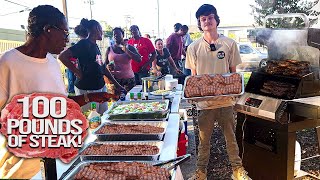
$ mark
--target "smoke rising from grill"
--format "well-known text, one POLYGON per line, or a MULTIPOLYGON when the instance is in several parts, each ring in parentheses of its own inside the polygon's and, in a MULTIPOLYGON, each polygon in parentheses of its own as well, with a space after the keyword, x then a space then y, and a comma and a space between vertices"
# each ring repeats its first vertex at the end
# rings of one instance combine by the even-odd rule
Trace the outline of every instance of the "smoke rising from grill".
POLYGON ((307 31, 303 30, 282 30, 284 29, 278 30, 264 29, 260 31, 258 31, 258 39, 264 43, 268 48, 268 55, 269 59, 276 60, 290 59, 294 59, 298 60, 299 58, 299 54, 297 48, 300 46, 306 46, 307 44, 307 31))
POLYGON ((308 46, 307 42, 308 36, 308 29, 269 29, 265 28, 258 31, 257 34, 257 41, 262 44, 266 45, 268 48, 268 59, 273 60, 283 60, 290 59, 304 61, 309 61, 313 65, 319 67, 319 49, 308 46))

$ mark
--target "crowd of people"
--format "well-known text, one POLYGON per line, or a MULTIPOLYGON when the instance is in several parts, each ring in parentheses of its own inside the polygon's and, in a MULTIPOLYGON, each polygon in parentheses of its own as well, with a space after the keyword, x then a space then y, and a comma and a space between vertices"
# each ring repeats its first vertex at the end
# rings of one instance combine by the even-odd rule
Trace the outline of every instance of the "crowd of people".
MULTIPOLYGON (((98 21, 83 19, 75 29, 76 34, 82 39, 67 49, 64 48, 68 42, 69 28, 65 17, 57 8, 47 5, 42 5, 35 8, 30 12, 28 22, 28 38, 25 44, 3 54, 0 58, 0 109, 15 95, 25 93, 41 92, 58 93, 68 97, 57 60, 50 54, 59 54, 58 59, 77 77, 70 80, 75 84, 67 90, 77 96, 69 96, 85 109, 90 101, 99 102, 97 109, 102 114, 107 108, 106 101, 119 98, 120 92, 127 92, 137 84, 141 84, 141 78, 149 76, 150 67, 157 75, 172 74, 182 83, 185 77, 189 75, 220 74, 236 72, 236 66, 241 63, 240 55, 235 41, 217 33, 217 28, 220 22, 216 8, 209 4, 204 4, 197 10, 196 15, 199 29, 204 35, 193 43, 188 32, 188 26, 178 23, 174 24, 174 31, 166 40, 166 46, 162 39, 155 39, 154 46, 148 36, 142 37, 138 25, 131 25, 130 30, 132 37, 127 42, 124 38, 124 31, 118 27, 113 29, 114 44, 107 48, 106 57, 102 57, 97 42, 102 39, 103 31, 98 21), (113 83, 116 88, 115 94, 106 93, 106 81, 113 83)), ((239 150, 235 137, 234 128, 235 120, 233 114, 233 107, 234 99, 230 97, 222 97, 204 101, 196 102, 197 108, 201 110, 198 118, 199 126, 199 145, 197 167, 196 173, 190 179, 206 179, 210 152, 210 140, 215 120, 219 123, 225 136, 229 158, 233 171, 232 179, 250 179, 242 166, 242 161, 239 155, 239 150)), ((1 174, 0 177, 13 179, 18 178, 30 179, 40 168, 40 159, 25 159, 16 157, 9 153, 1 156, 1 169, 8 169, 5 174, 1 174), (9 167, 17 166, 13 169, 9 167)))
MULTIPOLYGON (((109 75, 105 80, 107 84, 111 83, 117 86, 121 89, 118 85, 119 83, 126 91, 130 91, 135 85, 142 85, 141 78, 149 76, 150 72, 158 76, 169 74, 173 74, 175 78, 178 78, 180 83, 184 82, 185 77, 191 74, 189 69, 184 68, 185 58, 185 53, 188 46, 192 41, 188 32, 188 26, 177 23, 174 26, 174 32, 166 40, 166 46, 162 39, 156 39, 153 46, 149 33, 142 36, 139 27, 133 24, 130 28, 132 38, 128 39, 124 39, 124 30, 118 26, 112 30, 113 36, 110 47, 107 48, 106 56, 103 60, 107 68, 113 76, 116 81, 114 81, 109 75)), ((67 68, 68 88, 68 93, 82 94, 77 91, 78 85, 75 74, 78 73, 73 67, 69 68, 70 64, 67 58, 74 64, 82 64, 73 61, 79 57, 67 51, 62 52, 59 58, 67 68), (70 57, 64 57, 67 52, 70 57)), ((89 30, 84 27, 83 22, 87 19, 83 19, 80 24, 75 28, 75 32, 81 40, 75 44, 71 44, 71 46, 78 46, 82 39, 88 39, 89 30)), ((89 69, 89 74, 85 75, 83 76, 90 78, 87 75, 93 75, 89 69)), ((99 23, 94 20, 89 21, 95 21, 100 27, 99 23)), ((71 47, 68 49, 76 49, 71 47)))

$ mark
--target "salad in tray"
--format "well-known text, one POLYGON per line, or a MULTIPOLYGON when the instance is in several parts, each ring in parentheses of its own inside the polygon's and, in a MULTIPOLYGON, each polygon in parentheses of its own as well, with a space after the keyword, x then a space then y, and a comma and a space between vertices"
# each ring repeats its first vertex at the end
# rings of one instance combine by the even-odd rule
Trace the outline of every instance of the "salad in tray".
POLYGON ((120 114, 137 113, 147 113, 157 111, 162 111, 166 110, 166 103, 156 102, 139 102, 139 103, 121 104, 112 109, 109 114, 120 114))
POLYGON ((164 96, 168 95, 173 91, 167 90, 157 90, 149 93, 152 95, 157 96, 164 96))

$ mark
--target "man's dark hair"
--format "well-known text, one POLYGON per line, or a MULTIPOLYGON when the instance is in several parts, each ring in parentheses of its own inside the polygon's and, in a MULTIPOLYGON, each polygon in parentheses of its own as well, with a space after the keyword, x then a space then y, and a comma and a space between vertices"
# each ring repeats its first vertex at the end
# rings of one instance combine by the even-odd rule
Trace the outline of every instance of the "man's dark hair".
POLYGON ((134 28, 136 28, 138 31, 139 36, 141 37, 141 33, 138 26, 136 25, 132 25, 132 27, 131 25, 129 29, 130 31, 134 28))
POLYGON ((155 40, 155 44, 159 41, 164 41, 160 38, 159 38, 155 40))
POLYGON ((174 31, 177 32, 181 29, 182 25, 181 23, 177 23, 175 24, 174 25, 174 31))
POLYGON ((181 30, 188 31, 189 29, 187 25, 183 25, 181 28, 181 30))
POLYGON ((75 33, 82 38, 86 38, 88 35, 88 30, 83 27, 84 26, 78 25, 77 25, 74 30, 75 33))
POLYGON ((28 35, 29 35, 33 37, 39 37, 44 31, 46 26, 59 26, 65 18, 64 14, 58 9, 50 5, 41 5, 31 9, 33 10, 29 13, 28 22, 28 35))
POLYGON ((124 37, 124 30, 123 29, 119 27, 115 27, 112 31, 113 32, 117 30, 119 30, 122 34, 124 37))
POLYGON ((135 28, 140 31, 138 26, 137 25, 134 25, 130 26, 129 30, 130 28, 130 30, 134 28, 135 28))
POLYGON ((94 30, 95 27, 100 26, 99 22, 96 22, 98 21, 92 19, 90 20, 83 18, 81 21, 79 26, 83 26, 82 27, 88 31, 86 32, 92 32, 90 31, 94 30))
POLYGON ((214 17, 217 23, 217 27, 220 23, 220 19, 217 13, 217 12, 216 8, 212 5, 208 4, 202 4, 204 5, 200 6, 196 13, 196 17, 198 22, 198 27, 200 31, 203 31, 200 24, 200 16, 207 16, 211 14, 214 14, 214 17))

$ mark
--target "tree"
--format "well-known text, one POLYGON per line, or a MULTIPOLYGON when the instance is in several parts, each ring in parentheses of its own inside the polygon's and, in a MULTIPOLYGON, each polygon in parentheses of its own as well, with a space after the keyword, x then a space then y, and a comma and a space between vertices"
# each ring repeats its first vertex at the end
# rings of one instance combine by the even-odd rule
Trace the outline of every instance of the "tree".
POLYGON ((104 37, 112 38, 113 36, 113 32, 112 34, 113 27, 105 22, 106 21, 102 21, 101 24, 102 28, 103 26, 104 33, 104 37))
POLYGON ((197 40, 198 39, 202 36, 202 33, 200 32, 196 32, 194 33, 190 33, 190 36, 193 41, 197 40))
MULTIPOLYGON (((320 0, 255 0, 255 4, 249 6, 253 9, 251 13, 254 17, 254 19, 257 25, 262 26, 263 24, 264 18, 268 15, 276 14, 299 13, 303 13, 307 15, 309 15, 312 11, 308 11, 320 0)), ((270 19, 270 20, 266 22, 266 26, 272 28, 291 28, 304 27, 305 25, 302 19, 300 18, 285 18, 281 19, 279 18, 277 19, 270 19)), ((314 20, 310 20, 311 24, 314 23, 314 20)))

